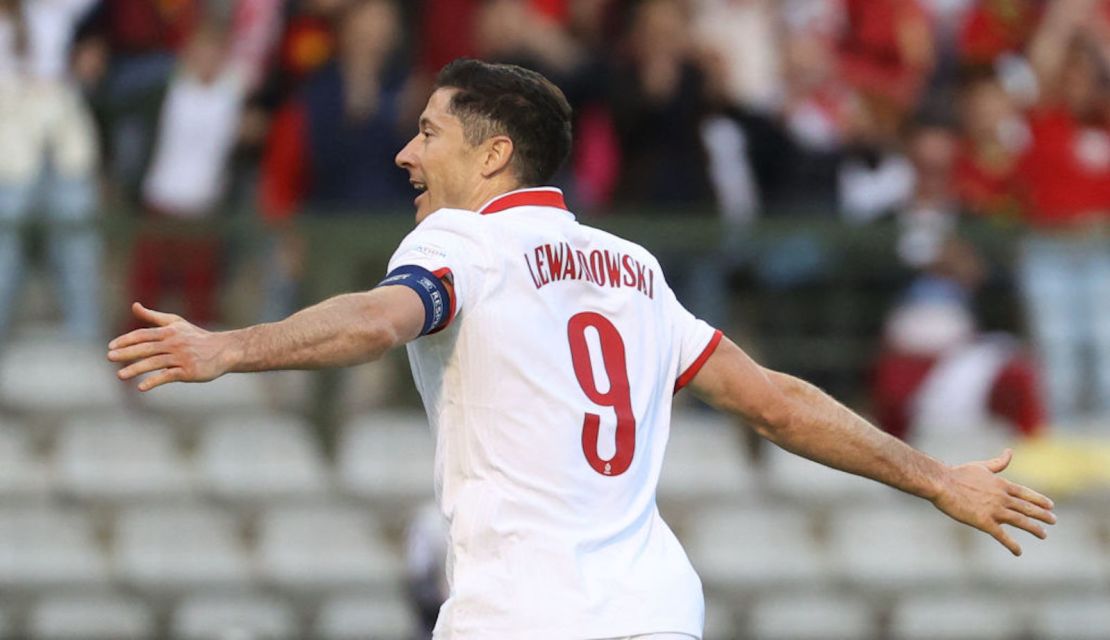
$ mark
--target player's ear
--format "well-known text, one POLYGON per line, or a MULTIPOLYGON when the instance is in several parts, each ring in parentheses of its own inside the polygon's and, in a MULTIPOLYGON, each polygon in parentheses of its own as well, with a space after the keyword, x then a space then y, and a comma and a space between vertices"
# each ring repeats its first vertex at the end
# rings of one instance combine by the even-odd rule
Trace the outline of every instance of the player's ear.
POLYGON ((488 178, 504 170, 508 167, 514 152, 514 146, 512 141, 509 137, 502 135, 496 135, 486 140, 484 144, 484 150, 482 166, 482 176, 488 178))

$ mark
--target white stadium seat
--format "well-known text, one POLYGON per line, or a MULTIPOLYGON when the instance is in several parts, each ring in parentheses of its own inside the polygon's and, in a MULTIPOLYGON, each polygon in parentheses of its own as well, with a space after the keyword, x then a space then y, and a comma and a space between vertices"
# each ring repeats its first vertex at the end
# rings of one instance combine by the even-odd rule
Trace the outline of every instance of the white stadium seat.
POLYGON ((826 584, 830 576, 828 561, 813 536, 810 521, 805 512, 782 508, 752 508, 710 509, 691 522, 685 537, 685 544, 691 560, 707 585, 738 591, 760 591, 770 588, 786 588, 826 584))
POLYGON ((435 442, 423 412, 380 411, 361 415, 351 420, 343 427, 338 445, 337 471, 340 484, 344 490, 356 496, 393 503, 414 504, 433 497, 435 442))
POLYGON ((1051 597, 1037 604, 1034 609, 1031 627, 1033 636, 1039 640, 1106 640, 1110 635, 1110 592, 1102 591, 1089 594, 1051 597))
POLYGON ((1004 598, 997 595, 952 591, 941 595, 923 595, 904 599, 895 606, 890 620, 890 635, 893 640, 1014 640, 1025 637, 1022 632, 1029 626, 1023 611, 1029 606, 1025 602, 1004 598))
POLYGON ((394 640, 414 637, 418 628, 418 623, 412 608, 401 596, 394 594, 341 594, 325 600, 314 623, 315 637, 321 640, 394 640))
POLYGON ((823 506, 829 503, 891 500, 900 493, 876 482, 830 468, 784 450, 776 446, 768 446, 765 453, 764 470, 769 489, 774 495, 798 503, 823 506))
POLYGON ((175 640, 290 640, 294 638, 301 638, 295 613, 285 602, 274 597, 244 592, 227 593, 208 593, 187 598, 174 610, 170 624, 170 636, 175 640))
POLYGON ((209 424, 202 434, 196 457, 198 471, 207 489, 219 497, 232 499, 261 500, 319 497, 329 488, 328 471, 324 458, 305 421, 291 416, 276 414, 250 414, 223 418, 209 424))
POLYGON ((48 596, 39 600, 31 609, 28 622, 28 636, 35 640, 143 640, 153 637, 155 633, 155 619, 151 611, 138 598, 108 593, 48 596))
POLYGON ((0 500, 7 502, 14 500, 40 500, 46 497, 50 490, 50 482, 45 465, 32 451, 26 429, 6 422, 0 426, 0 500))
POLYGON ((849 509, 837 514, 831 525, 829 553, 834 559, 837 574, 854 586, 881 592, 935 585, 960 585, 966 579, 966 564, 960 552, 959 539, 959 525, 928 504, 907 497, 906 503, 849 509))
POLYGON ((17 634, 16 631, 17 626, 15 620, 15 616, 10 608, 0 608, 0 639, 5 640, 14 640, 27 634, 17 634))
POLYGON ((205 415, 237 411, 263 411, 267 409, 267 398, 265 390, 265 382, 270 373, 254 373, 250 374, 229 374, 204 384, 173 384, 161 386, 142 394, 145 405, 151 409, 178 414, 196 414, 205 415))
POLYGON ((384 542, 373 519, 365 510, 353 507, 318 506, 275 508, 264 514, 261 522, 257 547, 257 560, 259 571, 264 579, 281 587, 303 591, 332 591, 342 589, 387 589, 401 581, 403 569, 397 555, 384 542))
POLYGON ((95 541, 93 529, 89 522, 78 512, 44 507, 0 508, 0 589, 23 590, 38 590, 56 587, 78 588, 104 585, 108 579, 107 564, 95 541))
POLYGON ((975 536, 972 557, 976 575, 981 577, 986 585, 1013 591, 1026 591, 1035 594, 1066 591, 1076 592, 1098 590, 1107 586, 1108 569, 1106 556, 1103 552, 1096 521, 1084 511, 1062 509, 1056 511, 1059 523, 1053 526, 1044 525, 1049 537, 1043 541, 1021 530, 1005 527, 1022 547, 1023 555, 1017 559, 990 536, 979 534, 975 536))
POLYGON ((723 415, 707 412, 702 415, 690 412, 673 415, 657 496, 662 501, 670 501, 677 505, 691 505, 696 503, 729 501, 734 502, 750 497, 755 491, 754 478, 737 425, 723 415))
POLYGON ((161 499, 188 495, 193 489, 192 475, 170 429, 162 422, 126 414, 106 414, 75 418, 68 421, 59 433, 53 461, 59 488, 64 492, 83 499, 161 499))
POLYGON ((703 640, 733 640, 739 636, 737 624, 737 610, 729 601, 708 595, 705 599, 705 622, 703 634, 703 640))
POLYGON ((810 593, 792 593, 762 598, 753 606, 749 616, 749 635, 754 640, 866 640, 877 637, 879 631, 875 613, 865 600, 857 597, 847 597, 833 593, 820 594, 810 593))
POLYGON ((0 400, 6 406, 23 411, 53 413, 115 408, 121 405, 126 385, 116 377, 117 366, 106 359, 106 350, 103 346, 71 341, 60 337, 37 337, 6 344, 0 359, 0 400))
POLYGON ((145 591, 156 591, 213 588, 227 589, 247 586, 251 579, 251 567, 234 519, 208 506, 190 505, 132 508, 117 518, 113 558, 116 575, 125 582, 145 591))
POLYGON ((992 425, 980 425, 976 427, 958 431, 929 432, 916 435, 911 443, 913 446, 949 464, 960 464, 972 461, 991 459, 1001 454, 1005 448, 1014 446, 1015 436, 1012 431, 992 425))

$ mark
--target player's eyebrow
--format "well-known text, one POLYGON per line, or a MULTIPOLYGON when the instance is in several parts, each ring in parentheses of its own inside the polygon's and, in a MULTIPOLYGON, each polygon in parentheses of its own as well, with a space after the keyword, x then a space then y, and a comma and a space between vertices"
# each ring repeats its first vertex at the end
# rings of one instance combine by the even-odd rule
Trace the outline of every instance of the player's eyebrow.
POLYGON ((425 128, 429 128, 437 130, 441 129, 427 116, 421 115, 419 122, 419 126, 420 130, 424 130, 425 128))

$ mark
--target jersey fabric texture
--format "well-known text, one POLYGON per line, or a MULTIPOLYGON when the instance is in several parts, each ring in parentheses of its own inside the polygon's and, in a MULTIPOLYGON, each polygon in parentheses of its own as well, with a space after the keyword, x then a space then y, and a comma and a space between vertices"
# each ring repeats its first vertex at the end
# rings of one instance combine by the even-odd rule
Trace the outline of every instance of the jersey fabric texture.
POLYGON ((637 244, 576 222, 559 190, 545 187, 515 191, 499 196, 476 212, 442 208, 426 218, 402 242, 389 263, 389 273, 431 273, 450 281, 447 322, 407 345, 412 370, 436 437, 435 496, 449 524, 448 578, 451 592, 440 613, 434 636, 437 640, 564 640, 676 633, 701 637, 704 611, 701 584, 679 543, 658 512, 655 494, 668 435, 673 394, 692 378, 716 347, 722 335, 683 308, 665 282, 657 259, 637 244))

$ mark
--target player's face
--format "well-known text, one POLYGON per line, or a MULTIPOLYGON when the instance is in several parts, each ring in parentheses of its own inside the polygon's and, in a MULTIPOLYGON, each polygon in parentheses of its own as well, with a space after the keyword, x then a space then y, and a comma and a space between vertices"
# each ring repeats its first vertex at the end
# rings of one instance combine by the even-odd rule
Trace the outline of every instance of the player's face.
POLYGON ((414 200, 417 224, 437 209, 447 207, 468 209, 478 206, 481 202, 472 202, 481 182, 480 149, 469 144, 465 138, 461 121, 448 111, 450 100, 456 89, 440 88, 433 93, 419 121, 419 131, 396 156, 396 164, 409 172, 410 181, 420 194, 414 200))

